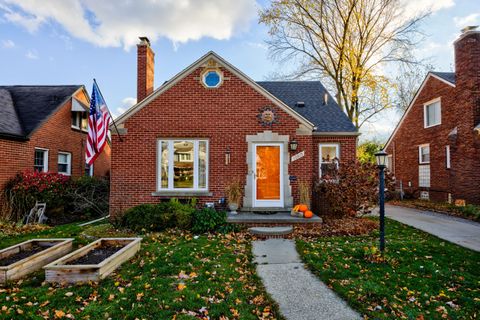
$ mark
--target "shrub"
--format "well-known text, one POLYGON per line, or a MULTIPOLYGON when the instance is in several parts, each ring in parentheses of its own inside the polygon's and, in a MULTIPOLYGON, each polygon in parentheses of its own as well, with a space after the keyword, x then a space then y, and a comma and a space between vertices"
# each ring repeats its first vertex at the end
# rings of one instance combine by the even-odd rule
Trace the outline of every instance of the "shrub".
POLYGON ((192 224, 192 217, 195 210, 196 200, 194 199, 189 202, 184 204, 176 199, 172 199, 169 201, 156 204, 144 204, 128 209, 118 221, 120 226, 128 228, 135 231, 140 231, 144 230, 149 231, 161 231, 173 227, 177 227, 183 229, 189 229, 192 224))
MULTIPOLYGON (((333 215, 341 217, 369 213, 378 201, 378 170, 375 164, 355 162, 354 163, 342 164, 339 169, 337 175, 334 179, 320 180, 315 184, 315 189, 316 193, 323 193, 328 201, 330 210, 333 215)), ((388 190, 394 190, 393 178, 388 174, 386 174, 385 185, 388 190)))
POLYGON ((47 212, 52 211, 63 206, 66 202, 66 195, 69 190, 71 182, 69 177, 60 174, 40 172, 26 171, 18 174, 7 182, 3 191, 2 217, 6 220, 16 222, 21 221, 24 217, 34 205, 36 201, 47 203, 47 212))
POLYGON ((203 208, 203 209, 195 211, 193 215, 192 228, 193 233, 201 233, 217 231, 221 227, 226 223, 226 211, 217 211, 213 209, 209 208, 203 208))
POLYGON ((68 199, 66 209, 69 213, 86 215, 90 218, 100 217, 106 215, 109 211, 109 180, 102 178, 84 176, 72 181, 71 185, 66 195, 68 199))

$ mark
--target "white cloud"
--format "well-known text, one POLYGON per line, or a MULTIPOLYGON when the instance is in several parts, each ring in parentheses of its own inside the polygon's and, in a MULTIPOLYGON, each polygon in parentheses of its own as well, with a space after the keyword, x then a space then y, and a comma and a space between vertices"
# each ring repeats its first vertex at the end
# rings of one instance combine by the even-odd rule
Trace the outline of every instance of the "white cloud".
POLYGON ((127 97, 122 100, 122 105, 114 110, 113 111, 113 117, 116 118, 120 115, 122 114, 131 107, 136 104, 137 100, 136 98, 132 97, 127 97))
POLYGON ((40 58, 39 57, 38 54, 36 50, 29 50, 25 55, 25 57, 32 60, 36 60, 40 58))
POLYGON ((5 40, 3 40, 2 43, 2 47, 7 48, 11 48, 15 47, 15 45, 14 41, 13 41, 9 39, 5 40))
POLYGON ((457 27, 462 28, 464 27, 478 24, 480 20, 480 13, 475 13, 462 17, 455 17, 453 18, 454 22, 457 27))
POLYGON ((31 32, 35 31, 43 24, 54 22, 59 24, 72 36, 103 47, 112 47, 122 46, 127 49, 134 45, 138 42, 138 36, 147 35, 153 42, 160 37, 165 37, 176 43, 183 43, 205 37, 209 37, 220 40, 229 39, 237 32, 246 31, 252 19, 256 17, 257 9, 255 0, 167 0, 159 1, 145 0, 141 1, 91 0, 0 0, 0 11, 6 20, 21 25, 31 32))
POLYGON ((407 15, 414 16, 429 11, 433 13, 440 10, 453 7, 455 4, 454 0, 420 0, 422 1, 416 0, 402 0, 402 4, 405 12, 407 15))

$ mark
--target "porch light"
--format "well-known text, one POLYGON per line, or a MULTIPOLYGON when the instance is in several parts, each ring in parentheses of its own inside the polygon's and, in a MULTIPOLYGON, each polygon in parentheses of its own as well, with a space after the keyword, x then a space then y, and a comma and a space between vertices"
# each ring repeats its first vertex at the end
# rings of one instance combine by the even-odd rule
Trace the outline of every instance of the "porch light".
POLYGON ((294 139, 291 141, 290 142, 290 150, 292 151, 296 151, 298 146, 298 142, 294 139))
POLYGON ((383 150, 382 150, 376 153, 375 152, 376 162, 379 169, 381 168, 385 168, 387 164, 387 158, 388 154, 383 150))
POLYGON ((231 157, 231 152, 230 147, 227 147, 225 154, 225 165, 229 165, 231 161, 230 155, 231 157))

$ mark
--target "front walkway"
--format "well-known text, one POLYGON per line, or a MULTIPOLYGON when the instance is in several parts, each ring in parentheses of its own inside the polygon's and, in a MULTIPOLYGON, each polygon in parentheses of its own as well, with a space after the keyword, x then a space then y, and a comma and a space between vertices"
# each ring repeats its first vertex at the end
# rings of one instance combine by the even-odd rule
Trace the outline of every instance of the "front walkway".
MULTIPOLYGON (((480 252, 480 223, 429 211, 407 208, 399 206, 386 205, 386 217, 390 218, 413 227, 434 235, 440 238, 467 248, 480 252)), ((387 240, 388 238, 388 223, 386 228, 387 240)))
POLYGON ((263 241, 253 241, 253 252, 257 266, 257 272, 265 286, 267 291, 278 304, 282 315, 288 320, 340 320, 361 319, 360 315, 354 311, 340 298, 322 282, 306 269, 300 259, 295 247, 295 242, 292 240, 280 239, 270 239, 263 241))

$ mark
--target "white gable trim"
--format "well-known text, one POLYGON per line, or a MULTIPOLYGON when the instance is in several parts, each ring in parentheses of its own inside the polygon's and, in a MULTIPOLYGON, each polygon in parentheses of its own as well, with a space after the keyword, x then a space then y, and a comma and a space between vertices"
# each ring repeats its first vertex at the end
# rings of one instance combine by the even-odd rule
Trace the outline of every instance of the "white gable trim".
POLYGON ((120 125, 153 100, 176 84, 197 68, 212 58, 216 59, 224 67, 230 70, 231 72, 244 81, 265 97, 270 100, 302 124, 306 125, 309 129, 313 130, 314 124, 298 113, 258 84, 242 72, 218 55, 214 52, 210 51, 192 64, 176 75, 171 79, 155 90, 151 94, 141 101, 130 108, 116 119, 115 124, 120 125))
POLYGON ((432 77, 445 83, 455 88, 455 84, 452 83, 433 74, 429 72, 426 76, 419 89, 412 100, 401 118, 399 122, 392 133, 384 147, 386 150, 393 139, 393 138, 402 124, 404 120, 415 103, 418 97, 422 91, 429 79, 432 77))

